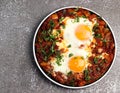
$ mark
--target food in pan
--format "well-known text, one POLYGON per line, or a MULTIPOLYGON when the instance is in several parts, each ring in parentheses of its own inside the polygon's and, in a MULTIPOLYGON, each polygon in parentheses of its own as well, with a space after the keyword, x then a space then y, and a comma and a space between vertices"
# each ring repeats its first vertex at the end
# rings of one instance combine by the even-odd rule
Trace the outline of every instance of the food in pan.
POLYGON ((58 11, 50 15, 41 25, 37 33, 35 41, 35 52, 37 60, 40 66, 47 75, 54 80, 59 83, 64 85, 78 87, 87 85, 92 83, 96 81, 104 75, 110 67, 114 57, 115 48, 115 44, 113 36, 111 32, 111 30, 105 21, 99 16, 92 12, 82 8, 67 8, 58 11))

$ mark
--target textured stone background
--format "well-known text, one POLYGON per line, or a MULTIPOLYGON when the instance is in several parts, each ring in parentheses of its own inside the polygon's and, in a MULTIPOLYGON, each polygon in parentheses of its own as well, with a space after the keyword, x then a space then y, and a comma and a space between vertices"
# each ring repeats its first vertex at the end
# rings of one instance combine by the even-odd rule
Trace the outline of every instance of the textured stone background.
POLYGON ((120 93, 120 40, 120 0, 0 0, 0 93, 120 93), (52 83, 44 77, 37 67, 34 61, 32 51, 32 42, 35 31, 38 25, 45 16, 56 9, 60 8, 64 6, 71 6, 69 5, 74 5, 83 6, 91 9, 97 12, 107 20, 111 26, 116 37, 118 49, 117 50, 117 54, 114 65, 113 66, 111 70, 107 75, 106 77, 96 84, 90 87, 83 89, 76 90, 66 89, 60 87, 52 83))

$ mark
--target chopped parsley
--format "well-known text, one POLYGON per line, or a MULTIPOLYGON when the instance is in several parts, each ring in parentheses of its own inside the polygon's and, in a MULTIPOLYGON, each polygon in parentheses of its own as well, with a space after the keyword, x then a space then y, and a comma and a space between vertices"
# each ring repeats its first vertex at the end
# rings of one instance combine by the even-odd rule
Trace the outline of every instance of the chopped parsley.
POLYGON ((46 55, 46 53, 44 49, 41 49, 42 54, 46 55))
POLYGON ((76 17, 75 21, 76 19, 76 22, 79 22, 79 17, 76 17))
POLYGON ((70 52, 69 57, 72 57, 73 55, 73 53, 71 53, 70 52))
POLYGON ((81 59, 84 59, 83 55, 82 57, 81 55, 81 59))
POLYGON ((62 17, 59 19, 59 23, 63 23, 62 22, 64 19, 64 17, 62 17))
POLYGON ((41 52, 43 56, 43 60, 46 61, 48 60, 48 58, 47 54, 44 47, 43 49, 42 47, 41 52))
POLYGON ((107 62, 106 59, 103 59, 101 63, 100 62, 100 66, 104 66, 102 65, 107 62))
POLYGON ((92 31, 95 32, 99 25, 100 24, 96 23, 93 28, 92 31))
POLYGON ((102 40, 104 44, 105 43, 108 41, 105 39, 102 40))
POLYGON ((75 79, 73 79, 75 78, 71 79, 70 84, 71 86, 75 86, 75 79))
POLYGON ((53 43, 50 49, 53 54, 55 52, 54 47, 55 47, 55 43, 53 43))
POLYGON ((68 76, 72 74, 72 71, 69 71, 67 74, 68 76))
POLYGON ((83 18, 88 18, 84 15, 80 16, 83 18))
POLYGON ((52 40, 56 39, 55 38, 55 36, 51 34, 50 36, 49 34, 49 39, 52 40))
POLYGON ((53 20, 50 20, 49 23, 51 28, 54 28, 55 24, 53 20))
POLYGON ((84 22, 88 21, 86 20, 85 18, 84 22))
POLYGON ((65 24, 61 24, 62 28, 65 29, 65 24))
POLYGON ((93 60, 96 65, 98 62, 101 58, 101 56, 98 56, 93 59, 93 60))
POLYGON ((108 41, 106 39, 102 39, 103 44, 104 44, 105 46, 108 41))
POLYGON ((59 66, 63 65, 61 63, 63 60, 63 55, 56 55, 56 62, 58 66, 59 66))
POLYGON ((96 56, 93 60, 95 64, 97 64, 99 60, 98 56, 97 58, 96 56))
POLYGON ((89 81, 91 77, 89 75, 89 71, 90 70, 86 69, 84 71, 85 80, 88 81, 89 81))
POLYGON ((71 44, 70 44, 66 47, 69 48, 71 47, 71 44))
MULTIPOLYGON (((51 56, 55 54, 57 50, 55 48, 57 40, 56 37, 59 35, 60 31, 57 31, 57 35, 53 35, 51 29, 46 30, 41 32, 41 37, 40 37, 42 41, 41 43, 40 41, 41 48, 39 49, 41 50, 39 50, 42 55, 42 59, 45 61, 47 61, 50 57, 51 56), (42 45, 42 42, 48 42, 50 43, 45 44, 47 45, 43 47, 42 45), (49 49, 48 50, 48 48, 49 48, 49 49)), ((59 64, 59 63, 58 62, 58 64, 59 64)))
POLYGON ((51 30, 50 29, 48 30, 42 31, 41 34, 41 39, 45 41, 54 41, 56 37, 55 35, 51 34, 51 30))
POLYGON ((73 22, 79 22, 80 21, 78 15, 74 20, 73 22))
POLYGON ((59 28, 57 31, 60 35, 61 31, 59 28))
POLYGON ((86 76, 85 80, 88 81, 90 80, 90 76, 88 76, 90 75, 86 76))
POLYGON ((99 34, 94 34, 94 37, 97 38, 102 38, 101 34, 97 33, 99 34))

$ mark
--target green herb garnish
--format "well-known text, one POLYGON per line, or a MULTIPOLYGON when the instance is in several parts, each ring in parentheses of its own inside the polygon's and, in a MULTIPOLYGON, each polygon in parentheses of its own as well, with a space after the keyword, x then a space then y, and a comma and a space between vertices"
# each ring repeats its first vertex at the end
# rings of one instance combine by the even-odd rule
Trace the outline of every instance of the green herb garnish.
POLYGON ((53 40, 55 39, 55 36, 51 34, 49 37, 52 41, 53 40))
POLYGON ((63 65, 61 63, 63 56, 64 55, 57 55, 56 58, 56 62, 58 66, 59 66, 63 65))
POLYGON ((85 80, 88 81, 90 80, 90 76, 88 76, 90 75, 86 76, 85 80))
POLYGON ((75 86, 75 82, 74 77, 70 82, 71 87, 72 86, 75 86))
POLYGON ((107 41, 106 39, 102 39, 103 44, 106 45, 107 41))
POLYGON ((96 56, 93 60, 95 64, 97 64, 99 60, 98 56, 97 58, 96 56))
POLYGON ((44 37, 44 40, 47 41, 49 40, 49 37, 44 37))
POLYGON ((70 52, 69 57, 72 57, 73 55, 73 53, 71 53, 70 52))
POLYGON ((46 52, 44 48, 40 50, 42 51, 41 52, 43 55, 43 60, 46 61, 48 60, 48 57, 46 52))
POLYGON ((71 44, 70 44, 66 47, 69 48, 71 47, 71 44))
POLYGON ((50 20, 49 23, 51 28, 54 28, 55 24, 53 20, 50 20))
POLYGON ((88 18, 84 15, 80 16, 83 18, 88 18))
POLYGON ((85 80, 88 81, 89 81, 91 77, 89 75, 89 71, 90 70, 86 69, 84 71, 85 80))
POLYGON ((79 17, 77 16, 74 20, 74 22, 79 22, 79 17))
POLYGON ((105 43, 108 41, 105 39, 103 39, 102 42, 105 43))
POLYGON ((52 44, 51 48, 50 49, 53 54, 55 51, 54 49, 55 45, 56 44, 52 44))
POLYGON ((96 23, 93 28, 92 31, 95 32, 99 25, 100 24, 96 23))
POLYGON ((84 22, 88 21, 86 20, 85 18, 84 22))
POLYGON ((72 71, 69 71, 67 74, 68 76, 72 74, 72 71))
POLYGON ((47 61, 48 59, 48 57, 46 55, 44 58, 44 61, 47 61))
POLYGON ((97 33, 99 34, 94 34, 94 37, 97 38, 102 38, 101 34, 97 33))
POLYGON ((83 55, 82 57, 81 55, 81 59, 84 59, 83 55))
POLYGON ((62 62, 57 59, 56 64, 57 62, 58 67, 59 66, 63 65, 59 62, 62 62))
POLYGON ((44 49, 41 49, 42 54, 45 55, 46 55, 46 53, 44 49))
POLYGON ((57 31, 60 35, 61 31, 59 28, 57 31))
POLYGON ((75 12, 69 12, 69 14, 74 15, 77 13, 75 12))
POLYGON ((59 23, 63 23, 62 22, 64 19, 64 17, 62 17, 59 19, 59 23))
POLYGON ((65 24, 61 24, 62 28, 65 29, 65 24))
POLYGON ((106 59, 103 59, 101 63, 100 62, 100 66, 104 66, 102 65, 107 62, 106 59))

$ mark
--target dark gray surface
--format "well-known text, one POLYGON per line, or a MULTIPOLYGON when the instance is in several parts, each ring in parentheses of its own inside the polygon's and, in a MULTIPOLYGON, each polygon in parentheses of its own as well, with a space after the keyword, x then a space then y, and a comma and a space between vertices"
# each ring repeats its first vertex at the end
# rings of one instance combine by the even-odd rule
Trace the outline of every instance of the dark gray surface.
POLYGON ((118 0, 0 0, 0 93, 120 93, 120 1, 118 0), (32 51, 32 41, 35 30, 42 19, 48 14, 56 9, 60 8, 64 6, 69 6, 71 5, 76 5, 86 7, 91 9, 97 12, 106 19, 111 26, 116 37, 117 43, 117 48, 118 48, 116 57, 115 62, 111 70, 101 81, 94 85, 90 87, 83 89, 76 90, 66 89, 59 87, 52 83, 44 77, 37 67, 34 61, 32 51))

